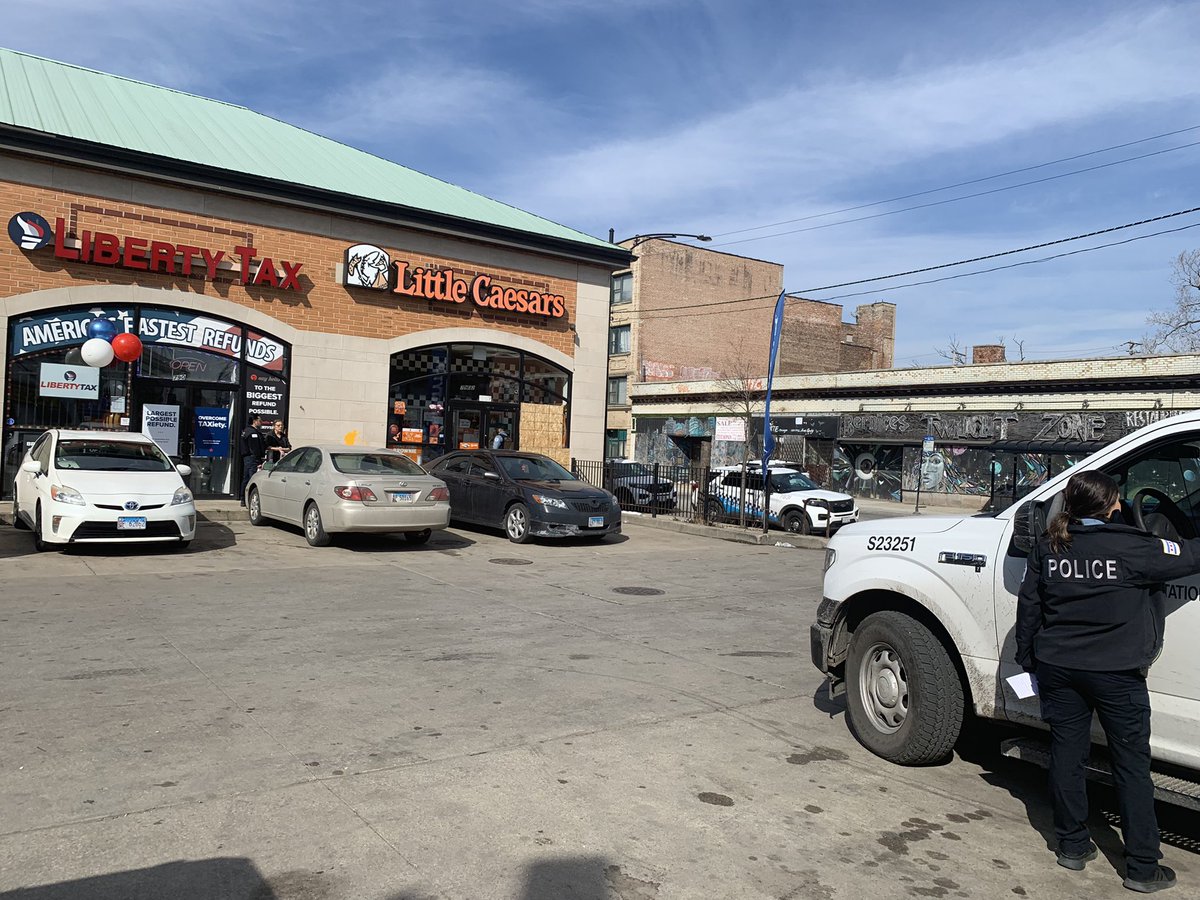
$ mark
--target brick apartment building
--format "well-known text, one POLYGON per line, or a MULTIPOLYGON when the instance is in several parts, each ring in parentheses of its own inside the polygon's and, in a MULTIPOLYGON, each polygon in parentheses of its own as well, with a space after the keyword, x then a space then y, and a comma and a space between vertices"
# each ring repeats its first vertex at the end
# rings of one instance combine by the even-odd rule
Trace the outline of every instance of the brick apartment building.
MULTIPOLYGON (((767 369, 772 312, 783 285, 783 265, 661 239, 637 242, 634 260, 628 269, 613 275, 610 320, 606 457, 632 456, 630 388, 637 383, 758 377, 767 369)), ((845 323, 841 305, 790 296, 787 302, 777 369, 780 373, 829 372, 887 368, 893 364, 895 308, 890 302, 858 306, 854 323, 845 323)))
POLYGON ((324 441, 390 444, 421 461, 451 449, 483 446, 502 427, 522 449, 597 458, 603 450, 610 274, 629 264, 629 251, 241 107, 0 49, 0 209, 9 234, 0 247, 0 326, 7 338, 0 386, 4 400, 2 489, 6 497, 25 447, 47 426, 144 430, 151 420, 170 455, 193 466, 192 487, 198 496, 230 496, 239 480, 236 438, 250 411, 285 420, 293 442, 324 441), (141 339, 142 357, 96 369, 82 365, 78 352, 95 319, 141 339), (62 377, 74 381, 74 393, 63 394, 62 377))

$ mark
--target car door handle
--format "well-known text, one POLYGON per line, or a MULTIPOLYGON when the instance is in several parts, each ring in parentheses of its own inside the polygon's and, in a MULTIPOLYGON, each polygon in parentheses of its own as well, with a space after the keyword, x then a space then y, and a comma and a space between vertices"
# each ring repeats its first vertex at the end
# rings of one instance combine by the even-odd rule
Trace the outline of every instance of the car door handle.
POLYGON ((282 477, 281 476, 280 481, 286 483, 287 480, 286 477, 282 477))
POLYGON ((306 480, 305 483, 306 486, 310 486, 311 485, 311 481, 306 480))

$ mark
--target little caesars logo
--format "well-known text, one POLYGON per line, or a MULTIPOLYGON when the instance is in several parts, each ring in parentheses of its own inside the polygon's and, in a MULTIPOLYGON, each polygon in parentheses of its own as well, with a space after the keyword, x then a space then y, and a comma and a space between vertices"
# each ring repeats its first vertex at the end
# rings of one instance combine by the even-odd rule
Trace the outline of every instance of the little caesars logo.
POLYGON ((367 244, 358 244, 347 249, 345 267, 345 285, 382 290, 387 290, 390 286, 390 272, 391 262, 388 253, 379 247, 367 244))
POLYGON ((564 318, 567 313, 567 302, 564 296, 543 291, 506 285, 497 277, 490 274, 457 274, 453 269, 430 266, 412 266, 407 262, 393 262, 386 251, 374 245, 359 244, 347 247, 343 279, 344 286, 391 292, 402 297, 462 305, 468 301, 481 308, 547 318, 564 318))

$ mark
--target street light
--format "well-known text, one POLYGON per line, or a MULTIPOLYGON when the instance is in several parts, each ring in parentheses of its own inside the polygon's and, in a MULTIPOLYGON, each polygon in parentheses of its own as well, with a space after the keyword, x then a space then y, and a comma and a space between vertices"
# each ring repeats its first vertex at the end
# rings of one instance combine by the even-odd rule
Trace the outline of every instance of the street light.
MULTIPOLYGON (((626 249, 631 251, 640 244, 649 240, 657 239, 689 238, 704 242, 711 242, 713 237, 702 234, 659 233, 639 234, 619 243, 624 244, 629 241, 633 241, 626 249)), ((610 229, 609 237, 610 243, 614 243, 615 229, 610 229)))

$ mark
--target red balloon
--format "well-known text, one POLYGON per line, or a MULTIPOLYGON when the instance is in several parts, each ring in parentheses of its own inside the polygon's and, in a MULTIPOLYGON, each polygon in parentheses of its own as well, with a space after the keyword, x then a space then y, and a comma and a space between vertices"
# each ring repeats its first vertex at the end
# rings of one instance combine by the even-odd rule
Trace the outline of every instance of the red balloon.
POLYGON ((123 362, 132 362, 141 356, 143 349, 142 343, 138 337, 131 333, 119 333, 113 337, 111 342, 114 355, 117 359, 123 362))

